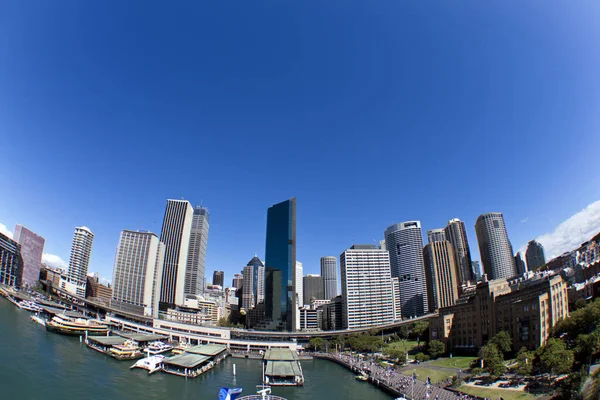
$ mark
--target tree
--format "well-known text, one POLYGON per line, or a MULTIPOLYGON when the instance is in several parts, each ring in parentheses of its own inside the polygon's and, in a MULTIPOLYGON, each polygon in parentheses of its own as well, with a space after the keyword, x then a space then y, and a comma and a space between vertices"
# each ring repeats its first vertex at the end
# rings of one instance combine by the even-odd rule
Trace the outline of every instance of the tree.
POLYGON ((489 374, 492 379, 496 379, 504 373, 506 369, 503 356, 501 352, 496 345, 492 343, 488 343, 480 349, 479 355, 482 360, 483 358, 483 370, 489 373, 489 374))
POLYGON ((331 344, 335 349, 336 345, 341 352, 345 347, 345 339, 343 335, 337 335, 332 339, 331 344))
POLYGON ((575 344, 575 348, 574 350, 578 360, 579 360, 586 364, 590 365, 594 357, 600 350, 600 329, 596 329, 595 331, 589 334, 579 334, 576 339, 575 344))
POLYGON ((587 306, 587 302, 585 299, 581 298, 576 301, 574 305, 574 310, 582 309, 586 307, 587 306))
POLYGON ((533 367, 533 362, 535 356, 533 352, 528 351, 526 347, 522 347, 519 351, 516 356, 517 364, 515 371, 518 375, 527 376, 531 374, 533 367))
POLYGON ((571 350, 567 350, 565 342, 559 339, 554 338, 550 338, 545 346, 540 347, 536 353, 537 358, 539 359, 540 367, 543 372, 549 372, 553 374, 565 374, 570 372, 573 364, 573 353, 571 350))
POLYGON ((418 321, 413 324, 412 328, 412 332, 414 336, 419 342, 422 334, 427 330, 429 326, 429 322, 427 321, 418 321))
POLYGON ((314 337, 309 340, 309 346, 316 351, 320 351, 325 348, 324 347, 325 344, 323 339, 319 337, 314 337))
POLYGON ((389 358, 397 360, 398 363, 404 364, 406 361, 406 346, 401 342, 396 342, 386 346, 382 352, 389 358))
POLYGON ((419 361, 420 362, 427 361, 431 358, 429 356, 421 352, 415 355, 415 360, 419 361))
POLYGON ((502 353, 506 353, 511 351, 512 347, 512 340, 508 332, 504 331, 500 331, 491 339, 489 341, 490 344, 494 344, 502 353))
POLYGON ((402 339, 408 339, 409 335, 409 330, 407 325, 402 325, 399 330, 398 333, 399 337, 402 339))
POLYGON ((435 359, 445 353, 445 347, 444 343, 438 340, 433 340, 429 342, 428 347, 428 354, 429 354, 431 358, 435 359))

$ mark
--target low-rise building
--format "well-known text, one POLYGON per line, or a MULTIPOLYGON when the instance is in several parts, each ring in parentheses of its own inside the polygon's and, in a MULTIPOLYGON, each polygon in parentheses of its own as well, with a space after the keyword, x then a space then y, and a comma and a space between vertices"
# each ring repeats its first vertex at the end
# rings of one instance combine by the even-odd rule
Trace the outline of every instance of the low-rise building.
POLYGON ((430 319, 430 338, 444 341, 448 350, 474 351, 484 345, 489 339, 502 330, 508 331, 512 338, 514 351, 518 351, 523 345, 532 350, 544 344, 549 336, 551 328, 568 315, 567 287, 561 275, 538 274, 529 279, 522 278, 509 280, 505 279, 483 282, 478 285, 475 294, 460 299, 456 305, 440 309, 438 317, 430 319))
POLYGON ((93 277, 87 276, 86 293, 86 299, 104 304, 109 306, 112 296, 112 288, 106 285, 101 284, 98 277, 93 277))

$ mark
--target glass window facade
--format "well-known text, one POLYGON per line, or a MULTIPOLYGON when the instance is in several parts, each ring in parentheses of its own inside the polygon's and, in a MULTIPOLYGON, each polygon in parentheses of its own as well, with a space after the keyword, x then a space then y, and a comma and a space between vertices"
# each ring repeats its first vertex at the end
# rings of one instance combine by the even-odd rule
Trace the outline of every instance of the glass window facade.
POLYGON ((265 315, 268 327, 279 330, 292 331, 296 330, 294 314, 294 288, 296 257, 296 198, 291 199, 274 205, 268 209, 267 220, 266 248, 265 255, 266 260, 265 315))

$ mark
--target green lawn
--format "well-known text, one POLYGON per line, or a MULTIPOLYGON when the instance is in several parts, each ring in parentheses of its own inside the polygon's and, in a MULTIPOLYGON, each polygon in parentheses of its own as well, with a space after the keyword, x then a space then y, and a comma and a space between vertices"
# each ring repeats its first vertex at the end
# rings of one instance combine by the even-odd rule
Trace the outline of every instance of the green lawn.
POLYGON ((492 398, 496 399, 501 397, 505 400, 531 400, 535 399, 535 396, 521 391, 511 390, 496 389, 492 389, 481 387, 477 387, 462 385, 457 389, 462 392, 482 397, 492 398))
POLYGON ((470 365, 472 361, 477 359, 479 357, 454 357, 452 358, 440 358, 436 360, 429 362, 429 364, 444 367, 455 368, 466 369, 470 368, 470 365))
POLYGON ((414 367, 416 368, 406 369, 400 372, 405 375, 412 376, 413 370, 417 375, 417 379, 421 381, 425 381, 429 377, 432 383, 437 383, 438 381, 442 381, 446 379, 450 378, 455 375, 446 371, 436 370, 430 369, 423 367, 414 367))

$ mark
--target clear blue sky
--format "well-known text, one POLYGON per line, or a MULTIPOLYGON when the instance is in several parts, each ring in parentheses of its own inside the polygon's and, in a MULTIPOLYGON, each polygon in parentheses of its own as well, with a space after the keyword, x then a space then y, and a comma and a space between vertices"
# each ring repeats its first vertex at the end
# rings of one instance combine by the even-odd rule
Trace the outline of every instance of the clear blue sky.
POLYGON ((314 1, 165 2, 0 1, 0 222, 12 229, 19 222, 46 237, 46 252, 68 259, 74 226, 88 225, 96 235, 90 269, 109 279, 121 229, 147 229, 159 233, 167 198, 183 198, 208 207, 212 213, 206 275, 219 268, 226 271, 226 281, 255 255, 264 256, 266 211, 270 205, 297 196, 297 253, 307 272, 317 272, 320 256, 338 255, 351 244, 380 240, 386 227, 400 221, 420 219, 425 230, 444 226, 450 218, 459 217, 467 223, 472 250, 479 258, 473 225, 479 213, 503 211, 515 250, 534 237, 553 230, 556 225, 600 197, 598 158, 600 135, 600 4, 596 1, 314 1))

